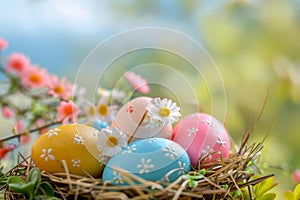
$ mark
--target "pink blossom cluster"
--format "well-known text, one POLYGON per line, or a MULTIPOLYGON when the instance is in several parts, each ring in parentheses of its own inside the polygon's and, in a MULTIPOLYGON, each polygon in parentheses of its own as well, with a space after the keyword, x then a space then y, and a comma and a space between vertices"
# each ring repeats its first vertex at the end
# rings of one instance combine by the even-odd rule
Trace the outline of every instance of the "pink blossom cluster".
POLYGON ((20 78, 22 86, 25 88, 29 88, 37 89, 45 87, 48 89, 48 94, 54 97, 58 97, 64 100, 71 98, 73 85, 71 83, 67 82, 64 76, 60 81, 57 76, 48 73, 47 70, 36 65, 32 65, 28 57, 21 53, 13 53, 8 56, 6 65, 5 66, 6 72, 9 74, 15 75, 20 78))
MULTIPOLYGON (((28 56, 18 52, 13 52, 7 56, 5 60, 1 59, 0 68, 0 73, 2 73, 7 77, 11 87, 5 95, 0 96, 0 105, 2 109, 2 114, 5 119, 14 119, 15 122, 13 130, 14 134, 27 133, 29 129, 33 127, 38 128, 40 133, 44 133, 51 124, 62 123, 77 122, 77 118, 83 119, 86 123, 91 124, 102 122, 107 124, 112 121, 117 108, 130 97, 131 91, 127 93, 122 90, 116 88, 109 90, 100 87, 98 91, 99 98, 95 104, 86 99, 81 98, 83 90, 70 82, 64 77, 60 78, 50 73, 44 68, 32 63, 28 56), (21 94, 31 99, 31 104, 29 108, 24 109, 20 108, 12 103, 7 96, 16 94, 21 94)), ((132 71, 124 73, 124 77, 131 85, 131 90, 135 90, 145 94, 149 92, 150 88, 147 82, 144 78, 132 71)), ((0 148, 0 160, 7 153, 13 150, 16 146, 5 145, 4 142, 0 148)), ((19 141, 22 145, 28 143, 31 139, 29 134, 23 134, 19 137, 19 141)), ((0 53, 7 48, 9 43, 4 39, 0 37, 0 53)))
MULTIPOLYGON (((57 104, 56 111, 58 112, 57 116, 57 120, 66 123, 70 120, 75 123, 77 117, 79 113, 79 109, 72 100, 73 88, 73 84, 64 77, 60 79, 55 75, 49 73, 46 69, 41 67, 37 65, 32 64, 30 60, 25 54, 14 52, 7 56, 6 62, 1 67, 9 79, 14 84, 12 80, 18 80, 17 87, 20 91, 29 93, 29 96, 31 91, 36 91, 35 93, 39 98, 44 99, 48 99, 52 98, 57 100, 57 104)), ((9 119, 18 118, 18 110, 11 106, 7 103, 1 103, 2 109, 2 114, 5 118, 9 119)), ((24 130, 24 124, 21 120, 17 120, 15 124, 16 131, 21 132, 24 130)), ((4 39, 0 37, 0 52, 8 47, 8 42, 4 39)), ((43 118, 38 118, 40 119, 36 119, 36 125, 37 127, 45 123, 43 118)))

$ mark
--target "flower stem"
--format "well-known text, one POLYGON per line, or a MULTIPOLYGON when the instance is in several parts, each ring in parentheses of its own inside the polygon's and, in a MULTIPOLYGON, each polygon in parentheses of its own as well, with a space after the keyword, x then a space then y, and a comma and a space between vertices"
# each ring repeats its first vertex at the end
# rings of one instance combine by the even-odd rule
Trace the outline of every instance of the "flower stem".
POLYGON ((51 123, 37 128, 29 130, 27 130, 17 134, 8 136, 4 138, 0 139, 0 143, 2 143, 2 142, 10 140, 21 136, 26 135, 30 133, 31 133, 47 128, 54 125, 59 124, 62 122, 60 121, 55 121, 51 123))

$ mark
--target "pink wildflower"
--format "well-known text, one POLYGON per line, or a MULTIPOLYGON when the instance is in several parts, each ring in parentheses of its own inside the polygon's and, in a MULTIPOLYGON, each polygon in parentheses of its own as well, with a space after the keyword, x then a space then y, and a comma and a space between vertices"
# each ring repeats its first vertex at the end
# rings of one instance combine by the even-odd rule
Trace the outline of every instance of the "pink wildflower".
MULTIPOLYGON (((37 119, 35 123, 37 128, 43 127, 46 123, 45 123, 44 119, 40 118, 38 119, 37 119)), ((48 130, 48 128, 43 128, 45 129, 39 130, 39 134, 40 132, 42 134, 47 132, 48 130)))
POLYGON ((2 113, 3 117, 7 119, 11 119, 11 118, 15 117, 15 113, 16 115, 15 111, 7 106, 4 106, 2 109, 2 113))
POLYGON ((36 88, 40 88, 44 86, 48 83, 48 75, 46 70, 44 69, 40 69, 39 67, 35 66, 32 66, 28 67, 21 77, 21 79, 23 86, 27 87, 36 88))
POLYGON ((296 170, 292 173, 292 177, 293 181, 297 182, 295 183, 300 183, 300 170, 298 170, 300 169, 296 170))
POLYGON ((16 147, 16 145, 14 144, 9 144, 11 145, 4 144, 0 149, 0 159, 4 158, 7 153, 14 150, 16 147))
POLYGON ((24 144, 28 144, 31 140, 31 136, 28 134, 21 136, 20 139, 21 144, 26 145, 24 144))
POLYGON ((60 105, 57 109, 58 112, 58 116, 57 120, 59 121, 63 120, 62 123, 67 123, 71 118, 71 120, 73 123, 75 122, 77 117, 80 112, 79 108, 72 101, 64 102, 66 101, 61 101, 60 105))
POLYGON ((140 92, 145 94, 149 92, 150 90, 149 86, 148 85, 146 80, 139 75, 138 75, 133 72, 126 72, 124 76, 125 76, 128 81, 130 82, 134 89, 138 90, 140 92))
POLYGON ((22 121, 21 120, 17 120, 14 126, 15 126, 17 132, 20 133, 24 131, 24 125, 22 121))
POLYGON ((65 100, 66 100, 72 96, 72 92, 73 86, 71 83, 66 82, 66 78, 63 77, 61 80, 62 81, 59 81, 57 76, 52 76, 50 81, 48 83, 48 87, 49 89, 48 94, 49 94, 56 98, 57 97, 59 97, 65 100))
MULTIPOLYGON (((23 121, 19 120, 17 120, 15 124, 15 128, 17 132, 17 133, 21 133, 25 131, 25 129, 23 121)), ((26 144, 30 142, 31 141, 31 137, 28 133, 27 135, 24 135, 20 136, 20 140, 21 144, 26 144)))
POLYGON ((0 37, 0 51, 4 50, 8 45, 7 39, 6 41, 5 39, 0 37))
POLYGON ((12 53, 12 54, 8 56, 6 67, 7 72, 10 73, 15 73, 19 75, 20 75, 26 70, 30 63, 30 62, 29 58, 24 55, 20 53, 12 53))

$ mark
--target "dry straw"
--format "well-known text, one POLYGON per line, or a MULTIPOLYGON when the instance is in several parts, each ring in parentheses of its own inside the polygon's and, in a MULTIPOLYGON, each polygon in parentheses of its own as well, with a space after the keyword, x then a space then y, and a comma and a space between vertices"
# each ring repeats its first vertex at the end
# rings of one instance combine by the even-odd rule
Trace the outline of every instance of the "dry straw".
MULTIPOLYGON (((129 184, 128 186, 114 186, 107 183, 103 183, 101 179, 96 179, 90 176, 85 177, 74 175, 69 173, 66 163, 62 162, 66 173, 57 173, 53 174, 43 171, 42 178, 53 186, 56 196, 61 199, 118 199, 122 200, 133 199, 178 199, 182 200, 193 199, 235 199, 231 193, 237 191, 242 192, 241 189, 245 188, 247 193, 251 196, 251 190, 253 186, 274 175, 273 174, 257 178, 253 178, 254 174, 249 168, 252 162, 259 156, 263 146, 263 142, 253 144, 248 146, 247 144, 250 133, 246 134, 240 147, 236 153, 227 158, 222 159, 210 166, 215 166, 205 170, 205 173, 199 175, 199 170, 192 170, 187 174, 191 176, 183 175, 174 182, 167 185, 162 185, 161 183, 148 181, 120 169, 118 169, 121 174, 129 184), (189 185, 191 181, 190 177, 193 177, 194 186, 189 185)), ((25 176, 33 165, 31 161, 25 158, 20 153, 21 162, 7 173, 8 176, 15 175, 26 178, 25 176)), ((7 185, 4 185, 1 190, 5 189, 5 199, 21 199, 24 197, 20 194, 16 194, 10 191, 7 185)), ((206 158, 204 157, 199 163, 206 158)), ((201 167, 205 167, 203 164, 201 167)))

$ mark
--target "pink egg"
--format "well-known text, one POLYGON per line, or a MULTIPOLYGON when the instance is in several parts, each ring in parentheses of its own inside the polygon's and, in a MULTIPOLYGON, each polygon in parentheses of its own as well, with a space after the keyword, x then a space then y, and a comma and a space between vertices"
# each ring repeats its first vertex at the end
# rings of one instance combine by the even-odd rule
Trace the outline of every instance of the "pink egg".
MULTIPOLYGON (((192 166, 197 167, 199 159, 209 154, 210 152, 219 151, 224 158, 229 157, 230 147, 230 141, 229 136, 223 125, 219 121, 213 117, 207 114, 201 113, 194 113, 196 114, 189 115, 183 118, 176 126, 173 132, 173 140, 182 146, 187 151, 189 155, 191 160, 192 166)), ((212 163, 220 158, 220 154, 212 154, 205 159, 204 163, 212 163)))
POLYGON ((139 139, 154 137, 157 137, 169 139, 172 137, 172 125, 170 124, 163 126, 158 126, 150 122, 148 115, 147 117, 147 112, 146 107, 153 98, 145 97, 139 97, 130 101, 126 104, 122 106, 115 117, 114 121, 113 121, 111 126, 119 129, 126 134, 129 142, 139 139))

